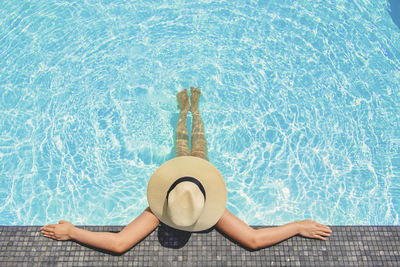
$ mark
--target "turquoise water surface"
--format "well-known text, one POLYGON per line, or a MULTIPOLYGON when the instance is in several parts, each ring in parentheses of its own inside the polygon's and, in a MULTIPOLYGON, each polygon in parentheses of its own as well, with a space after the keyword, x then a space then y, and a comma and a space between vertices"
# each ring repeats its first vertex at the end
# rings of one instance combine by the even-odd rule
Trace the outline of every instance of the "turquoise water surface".
POLYGON ((77 224, 111 225, 128 223, 147 207, 146 186, 149 178, 157 167, 173 156, 174 129, 178 116, 175 94, 184 87, 197 86, 202 90, 201 108, 209 146, 209 160, 222 172, 228 188, 228 209, 250 224, 275 225, 303 219, 313 219, 326 224, 346 224, 399 225, 400 191, 400 30, 391 18, 390 5, 386 0, 334 1, 191 1, 50 1, 2 1, 0 8, 0 225, 40 225, 65 219, 77 224))

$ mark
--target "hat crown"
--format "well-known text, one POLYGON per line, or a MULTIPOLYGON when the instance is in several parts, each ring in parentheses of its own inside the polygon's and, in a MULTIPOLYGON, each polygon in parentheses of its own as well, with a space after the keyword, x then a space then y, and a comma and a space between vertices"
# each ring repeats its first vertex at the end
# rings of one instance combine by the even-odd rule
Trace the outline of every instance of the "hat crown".
POLYGON ((190 226, 196 223, 202 212, 204 206, 205 200, 204 195, 196 184, 192 182, 184 181, 175 186, 170 192, 167 200, 168 206, 167 211, 170 218, 172 222, 178 226, 185 227, 190 226))

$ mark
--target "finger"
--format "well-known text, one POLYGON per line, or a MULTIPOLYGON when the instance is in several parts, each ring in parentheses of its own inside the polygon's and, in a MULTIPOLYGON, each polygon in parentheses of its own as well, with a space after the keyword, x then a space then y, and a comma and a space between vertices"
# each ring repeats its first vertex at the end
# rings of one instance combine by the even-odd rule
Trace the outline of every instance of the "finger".
POLYGON ((319 235, 314 235, 314 238, 326 241, 326 238, 323 237, 319 235))
POLYGON ((54 236, 54 234, 47 232, 42 232, 42 234, 46 237, 53 238, 54 236))
POLYGON ((40 230, 42 231, 51 232, 55 232, 53 231, 56 229, 47 227, 42 229, 40 230))
POLYGON ((327 232, 332 233, 332 230, 327 226, 322 225, 318 225, 320 230, 327 232))
POLYGON ((53 224, 51 225, 47 225, 43 227, 42 228, 46 230, 50 230, 55 229, 55 225, 53 224))
POLYGON ((316 223, 318 226, 323 227, 328 227, 326 225, 318 223, 316 223))
POLYGON ((45 237, 51 239, 55 239, 55 237, 50 235, 44 235, 45 237))
POLYGON ((42 234, 50 234, 51 232, 47 230, 44 229, 40 231, 42 234))
POLYGON ((324 229, 330 230, 331 229, 327 226, 322 224, 317 223, 317 227, 318 226, 324 229))
POLYGON ((324 226, 323 229, 327 232, 332 233, 332 231, 328 226, 324 226))
POLYGON ((330 233, 321 231, 318 231, 317 234, 321 236, 330 236, 330 233))
POLYGON ((42 234, 51 235, 55 234, 54 233, 49 231, 42 231, 42 234))
POLYGON ((54 234, 50 233, 42 233, 45 237, 54 238, 55 237, 54 234))
POLYGON ((55 233, 53 229, 44 229, 40 232, 52 235, 56 234, 55 233))

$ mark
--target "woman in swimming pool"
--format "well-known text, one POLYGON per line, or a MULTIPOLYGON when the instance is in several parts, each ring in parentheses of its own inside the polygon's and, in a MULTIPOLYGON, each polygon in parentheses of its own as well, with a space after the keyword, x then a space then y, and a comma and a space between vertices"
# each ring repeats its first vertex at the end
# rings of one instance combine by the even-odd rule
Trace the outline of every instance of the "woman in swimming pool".
POLYGON ((272 245, 296 235, 324 240, 331 234, 331 229, 312 220, 306 220, 289 223, 282 226, 259 229, 253 229, 225 208, 227 196, 225 183, 220 173, 208 160, 206 139, 199 110, 200 89, 191 87, 191 106, 186 89, 177 94, 178 107, 181 111, 176 131, 175 148, 176 158, 168 161, 159 167, 149 180, 147 191, 149 207, 139 216, 118 233, 88 231, 74 226, 69 222, 62 220, 57 224, 47 225, 41 228, 42 234, 46 237, 58 240, 73 240, 96 247, 114 252, 121 253, 131 248, 154 230, 161 222, 175 229, 193 232, 205 230, 214 226, 241 244, 251 249, 258 249, 272 245), (186 125, 186 120, 189 107, 193 117, 191 152, 188 146, 188 133, 186 125))

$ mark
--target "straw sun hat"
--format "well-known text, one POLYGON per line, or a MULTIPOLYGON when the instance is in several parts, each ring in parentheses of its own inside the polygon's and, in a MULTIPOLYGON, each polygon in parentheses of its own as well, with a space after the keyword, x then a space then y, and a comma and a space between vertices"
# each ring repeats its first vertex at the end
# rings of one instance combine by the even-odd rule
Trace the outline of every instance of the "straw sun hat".
POLYGON ((151 210, 157 217, 162 222, 173 228, 192 232, 205 230, 215 225, 224 212, 227 199, 227 192, 225 183, 220 173, 215 166, 203 159, 191 156, 182 156, 170 160, 163 164, 154 172, 149 181, 147 189, 147 199, 151 210))

